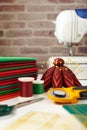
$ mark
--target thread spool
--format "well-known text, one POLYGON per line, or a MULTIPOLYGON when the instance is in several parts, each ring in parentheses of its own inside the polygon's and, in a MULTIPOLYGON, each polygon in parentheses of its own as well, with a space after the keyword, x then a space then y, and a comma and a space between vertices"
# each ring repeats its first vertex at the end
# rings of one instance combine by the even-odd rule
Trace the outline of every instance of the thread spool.
POLYGON ((44 81, 42 80, 34 80, 33 83, 33 93, 36 94, 43 94, 44 92, 44 81))
POLYGON ((34 79, 33 77, 22 77, 18 78, 18 80, 20 84, 20 96, 23 97, 31 97, 33 94, 33 83, 32 83, 34 79))

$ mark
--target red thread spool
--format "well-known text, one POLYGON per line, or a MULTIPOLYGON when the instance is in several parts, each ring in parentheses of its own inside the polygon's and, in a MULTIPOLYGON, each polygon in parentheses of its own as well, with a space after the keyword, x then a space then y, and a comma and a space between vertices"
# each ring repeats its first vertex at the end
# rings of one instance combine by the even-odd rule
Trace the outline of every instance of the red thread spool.
POLYGON ((20 96, 23 97, 31 97, 33 94, 33 82, 34 78, 32 77, 22 77, 18 78, 18 79, 20 83, 20 96))

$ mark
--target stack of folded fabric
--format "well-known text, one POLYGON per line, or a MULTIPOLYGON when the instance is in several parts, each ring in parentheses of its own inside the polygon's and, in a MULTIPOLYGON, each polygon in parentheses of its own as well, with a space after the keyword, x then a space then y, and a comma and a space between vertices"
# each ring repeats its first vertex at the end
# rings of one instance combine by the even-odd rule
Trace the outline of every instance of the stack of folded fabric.
POLYGON ((0 101, 6 100, 12 98, 19 96, 20 91, 18 77, 34 77, 36 80, 37 76, 37 69, 36 60, 35 58, 21 57, 0 57, 0 101))

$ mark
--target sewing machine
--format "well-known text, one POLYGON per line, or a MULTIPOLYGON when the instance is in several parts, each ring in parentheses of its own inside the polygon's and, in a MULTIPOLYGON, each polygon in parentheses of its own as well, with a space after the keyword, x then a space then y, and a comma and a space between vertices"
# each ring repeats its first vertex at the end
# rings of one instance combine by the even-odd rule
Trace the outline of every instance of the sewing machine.
POLYGON ((74 45, 79 43, 79 42, 87 32, 87 9, 78 9, 74 10, 67 10, 63 11, 59 14, 54 22, 55 24, 55 33, 54 31, 55 36, 59 42, 59 43, 63 43, 64 45, 68 47, 69 51, 69 55, 73 55, 73 53, 71 49, 72 45, 73 47, 74 45))

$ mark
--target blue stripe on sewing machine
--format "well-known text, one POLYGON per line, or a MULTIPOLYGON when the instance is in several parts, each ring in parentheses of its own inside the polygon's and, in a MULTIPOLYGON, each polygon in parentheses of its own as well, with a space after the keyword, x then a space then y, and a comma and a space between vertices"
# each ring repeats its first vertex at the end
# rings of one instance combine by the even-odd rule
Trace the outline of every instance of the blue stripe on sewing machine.
POLYGON ((77 14, 79 17, 87 19, 87 9, 77 9, 75 10, 77 14))

